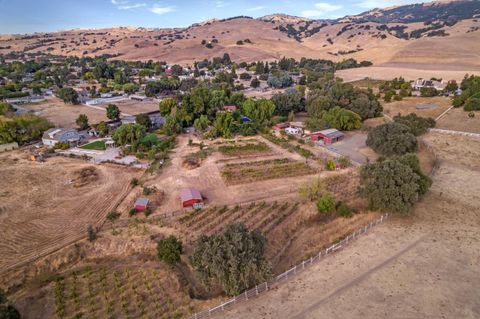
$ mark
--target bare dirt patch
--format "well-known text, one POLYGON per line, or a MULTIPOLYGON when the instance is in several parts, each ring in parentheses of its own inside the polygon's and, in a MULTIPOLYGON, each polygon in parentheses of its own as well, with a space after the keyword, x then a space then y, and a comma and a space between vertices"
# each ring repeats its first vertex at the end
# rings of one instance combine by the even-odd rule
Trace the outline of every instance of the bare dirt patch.
POLYGON ((46 101, 38 103, 22 105, 23 108, 39 112, 39 115, 45 117, 57 127, 62 127, 71 128, 77 127, 75 121, 80 114, 86 114, 91 124, 107 121, 106 112, 101 110, 82 105, 68 105, 56 97, 50 97, 46 101))
MULTIPOLYGON (((154 99, 149 101, 144 101, 126 100, 113 103, 113 104, 117 105, 122 113, 126 113, 132 115, 136 115, 140 114, 159 110, 159 101, 154 99)), ((105 107, 109 104, 101 104, 99 106, 105 107)))
POLYGON ((86 230, 88 225, 98 226, 103 223, 108 212, 114 208, 130 189, 129 184, 131 178, 139 176, 139 171, 127 168, 108 165, 97 166, 93 169, 90 163, 75 159, 59 157, 50 158, 45 163, 39 163, 28 161, 28 155, 22 151, 1 154, 0 180, 4 183, 1 194, 0 217, 0 232, 2 240, 0 247, 0 270, 5 270, 15 265, 30 261, 64 246, 69 243, 86 236, 86 230))

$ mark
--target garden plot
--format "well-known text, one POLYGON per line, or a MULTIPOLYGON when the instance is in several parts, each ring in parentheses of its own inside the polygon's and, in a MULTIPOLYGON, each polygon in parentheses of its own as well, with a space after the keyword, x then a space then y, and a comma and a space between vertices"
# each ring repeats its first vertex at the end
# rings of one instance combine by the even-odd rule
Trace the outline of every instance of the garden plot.
POLYGON ((225 164, 222 170, 222 176, 228 185, 247 183, 271 179, 285 178, 294 176, 298 176, 315 174, 317 171, 313 169, 304 162, 295 161, 285 158, 279 159, 231 164, 225 164))

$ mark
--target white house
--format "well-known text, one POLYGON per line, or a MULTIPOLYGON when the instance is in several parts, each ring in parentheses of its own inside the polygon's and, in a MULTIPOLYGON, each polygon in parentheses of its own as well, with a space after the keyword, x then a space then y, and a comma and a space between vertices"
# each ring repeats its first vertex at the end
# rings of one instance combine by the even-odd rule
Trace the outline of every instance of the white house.
POLYGON ((52 128, 46 131, 45 131, 42 137, 42 141, 44 145, 51 146, 55 146, 59 142, 67 143, 71 146, 76 146, 81 139, 81 137, 78 131, 74 129, 56 128, 52 128))
POLYGON ((425 87, 430 87, 434 88, 439 91, 445 90, 444 89, 446 85, 445 83, 438 81, 421 79, 421 78, 415 81, 412 86, 414 90, 419 90, 425 87))
POLYGON ((285 127, 285 132, 290 135, 301 135, 302 133, 302 129, 298 127, 287 127, 286 129, 285 127))

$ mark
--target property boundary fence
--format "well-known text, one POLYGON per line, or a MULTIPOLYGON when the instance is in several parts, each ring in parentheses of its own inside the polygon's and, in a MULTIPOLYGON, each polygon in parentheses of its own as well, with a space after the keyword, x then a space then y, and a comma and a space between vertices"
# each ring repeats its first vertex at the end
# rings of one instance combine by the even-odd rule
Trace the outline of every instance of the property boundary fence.
POLYGON ((372 228, 379 224, 381 224, 388 218, 388 214, 384 214, 378 219, 368 224, 349 235, 342 240, 321 251, 317 254, 301 262, 283 273, 273 277, 270 281, 262 283, 249 290, 247 290, 240 294, 228 300, 221 304, 207 310, 197 313, 190 317, 190 319, 198 319, 207 318, 228 309, 234 305, 241 302, 247 301, 269 290, 282 282, 287 280, 288 278, 296 275, 318 262, 322 260, 327 256, 343 248, 356 238, 365 233, 372 228))
POLYGON ((466 136, 471 137, 480 138, 480 133, 474 133, 461 131, 449 130, 432 128, 428 131, 454 135, 466 136))

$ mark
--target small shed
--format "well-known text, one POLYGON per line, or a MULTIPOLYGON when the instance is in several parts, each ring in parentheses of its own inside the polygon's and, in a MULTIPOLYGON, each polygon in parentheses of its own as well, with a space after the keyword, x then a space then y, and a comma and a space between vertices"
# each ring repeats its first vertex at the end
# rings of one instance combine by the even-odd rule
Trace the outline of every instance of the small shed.
POLYGON ((318 141, 321 139, 323 140, 324 144, 330 144, 335 143, 341 140, 343 140, 344 136, 344 134, 336 129, 325 129, 327 130, 317 131, 319 132, 314 132, 310 135, 310 139, 313 141, 318 141))
POLYGON ((181 194, 181 198, 182 206, 184 207, 203 208, 204 200, 201 194, 197 189, 190 188, 182 190, 181 194))
POLYGON ((138 198, 135 203, 134 205, 134 209, 138 212, 142 212, 146 210, 148 206, 149 202, 149 199, 147 198, 138 198))
POLYGON ((225 111, 231 112, 235 112, 237 109, 238 108, 234 105, 225 105, 224 108, 225 111))

